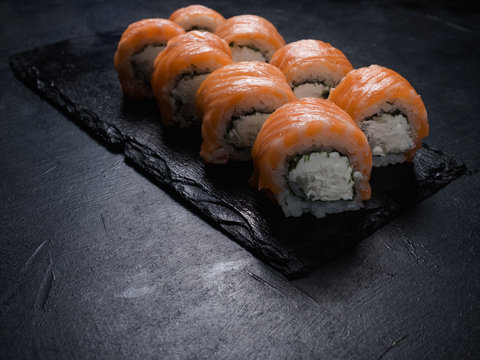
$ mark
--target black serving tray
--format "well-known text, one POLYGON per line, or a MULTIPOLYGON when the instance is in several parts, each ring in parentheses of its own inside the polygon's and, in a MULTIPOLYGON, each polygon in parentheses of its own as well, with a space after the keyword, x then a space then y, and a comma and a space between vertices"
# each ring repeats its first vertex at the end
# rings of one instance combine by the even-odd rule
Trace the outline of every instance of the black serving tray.
POLYGON ((339 254, 464 173, 466 168, 463 163, 448 155, 425 145, 418 153, 413 164, 403 164, 373 170, 371 179, 373 195, 363 210, 332 215, 320 219, 307 215, 297 218, 285 218, 280 208, 249 187, 248 180, 252 170, 251 163, 240 163, 223 166, 205 164, 198 155, 200 143, 199 128, 183 131, 166 129, 161 125, 159 112, 154 101, 133 102, 122 95, 113 65, 113 58, 120 31, 73 39, 42 47, 11 56, 10 64, 17 77, 110 149, 124 154, 128 162, 209 222, 288 278, 304 276, 313 268, 339 254))

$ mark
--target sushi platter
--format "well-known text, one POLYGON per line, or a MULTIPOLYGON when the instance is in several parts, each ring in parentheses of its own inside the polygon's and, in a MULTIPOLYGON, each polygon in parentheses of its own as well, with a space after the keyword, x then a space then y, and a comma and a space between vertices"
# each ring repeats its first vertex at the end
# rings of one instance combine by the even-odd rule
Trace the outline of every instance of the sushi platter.
POLYGON ((288 278, 303 276, 320 264, 342 252, 390 221, 404 211, 438 190, 462 174, 466 168, 461 162, 442 152, 424 145, 413 163, 375 169, 372 175, 372 198, 363 210, 330 215, 322 219, 307 215, 297 218, 286 218, 277 206, 252 189, 247 183, 253 167, 249 162, 224 165, 205 164, 198 154, 200 141, 197 129, 183 131, 164 128, 158 120, 160 116, 155 102, 145 102, 140 105, 123 96, 111 59, 121 33, 113 32, 68 40, 14 55, 9 61, 17 77, 74 121, 91 135, 110 149, 124 153, 126 161, 214 226, 288 278))
POLYGON ((2 119, 1 204, 1 313, 0 359, 32 358, 199 359, 470 359, 480 352, 480 167, 478 106, 480 97, 480 13, 474 4, 406 0, 373 2, 305 1, 203 2, 212 10, 200 20, 186 17, 192 2, 94 1, 40 3, 7 1, 2 2, 4 51, 0 104, 2 119), (271 23, 270 48, 226 28, 248 22, 254 15, 259 27, 271 23), (411 99, 418 122, 392 99, 373 94, 395 83, 398 97, 411 99), (204 39, 209 45, 176 52, 166 50, 176 36, 193 41, 204 39), (224 66, 204 68, 196 51, 210 50, 224 66), (167 71, 158 70, 154 87, 151 80, 158 57, 167 71), (322 54, 337 65, 334 72, 321 62, 322 54), (237 94, 246 88, 248 102, 237 102, 237 94), (368 87, 355 85, 367 78, 376 79, 368 87), (278 196, 286 188, 299 199, 278 196), (249 87, 241 87, 240 77, 248 78, 249 87), (185 60, 182 66, 164 59, 185 60), (309 135, 322 142, 308 144, 309 135), (384 138, 393 123, 396 131, 384 138), (311 207, 297 199, 320 205, 311 207))

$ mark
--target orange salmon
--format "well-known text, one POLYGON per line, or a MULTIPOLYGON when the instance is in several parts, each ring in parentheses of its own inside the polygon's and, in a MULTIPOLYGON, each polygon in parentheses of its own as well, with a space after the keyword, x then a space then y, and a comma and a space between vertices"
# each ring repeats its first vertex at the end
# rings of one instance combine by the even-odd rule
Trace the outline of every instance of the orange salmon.
POLYGON ((200 5, 191 5, 186 7, 178 9, 171 14, 170 20, 178 24, 187 31, 196 30, 202 30, 211 32, 215 32, 218 26, 222 24, 226 19, 221 14, 210 8, 200 5))
MULTIPOLYGON (((371 190, 369 181, 372 164, 372 154, 366 138, 347 113, 328 100, 309 97, 288 103, 277 109, 265 122, 252 148, 252 156, 254 167, 253 183, 256 188, 270 193, 278 202, 287 216, 298 216, 305 212, 312 212, 316 217, 321 217, 328 213, 349 210, 355 210, 361 207, 361 201, 371 198, 371 190), (306 163, 314 155, 322 159, 332 170, 325 173, 310 174, 313 178, 332 183, 332 189, 343 177, 343 171, 340 176, 335 171, 336 161, 345 163, 345 171, 351 171, 346 180, 351 195, 350 200, 344 196, 325 201, 312 197, 299 197, 291 182, 292 168, 296 167, 295 159, 301 159, 306 163)), ((320 184, 300 184, 305 187, 315 185, 317 190, 324 193, 330 191, 328 187, 321 189, 325 185, 320 184)))
POLYGON ((169 41, 166 48, 157 58, 154 64, 154 72, 152 76, 152 87, 159 106, 163 123, 168 126, 186 127, 198 121, 195 108, 196 98, 196 91, 205 77, 214 70, 232 62, 230 49, 227 43, 215 34, 203 31, 191 31, 173 38, 169 41))
POLYGON ((151 87, 150 80, 153 70, 153 64, 156 57, 165 47, 168 41, 172 38, 185 32, 182 27, 168 20, 162 19, 145 19, 129 25, 122 35, 117 47, 117 50, 114 57, 114 65, 117 72, 122 89, 127 96, 137 99, 152 98, 153 94, 151 87))
POLYGON ((197 109, 202 121, 202 143, 200 155, 205 161, 213 163, 225 163, 230 160, 250 160, 251 147, 264 121, 272 112, 285 103, 296 99, 284 76, 275 66, 261 62, 249 61, 235 63, 221 67, 210 74, 201 85, 197 93, 197 109))
POLYGON ((327 98, 331 88, 337 86, 344 76, 354 68, 343 53, 328 43, 317 40, 302 40, 290 43, 277 50, 270 61, 271 64, 279 68, 285 75, 288 81, 298 98, 309 97, 320 97, 327 98))
POLYGON ((241 15, 229 18, 216 29, 216 34, 225 40, 232 47, 233 61, 240 61, 255 60, 268 62, 275 51, 285 45, 285 41, 272 23, 261 17, 253 15, 241 15))
POLYGON ((399 156, 403 156, 405 161, 412 161, 416 152, 422 145, 422 139, 429 134, 429 126, 426 109, 422 100, 415 90, 407 80, 394 71, 377 65, 352 70, 330 94, 329 99, 334 102, 348 113, 362 130, 366 132, 374 154, 374 166, 377 159, 380 166, 387 164, 380 158, 391 156, 395 158, 394 162, 400 162, 399 156), (401 140, 405 143, 403 147, 391 145, 401 140), (389 151, 389 147, 395 149, 389 151))

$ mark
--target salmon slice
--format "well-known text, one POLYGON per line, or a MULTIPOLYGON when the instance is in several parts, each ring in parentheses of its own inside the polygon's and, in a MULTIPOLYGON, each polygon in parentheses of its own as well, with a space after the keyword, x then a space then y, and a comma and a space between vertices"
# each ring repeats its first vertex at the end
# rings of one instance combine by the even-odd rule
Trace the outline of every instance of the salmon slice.
POLYGON ((275 51, 285 45, 285 41, 272 23, 261 17, 253 15, 240 15, 228 19, 216 29, 216 34, 225 40, 232 47, 233 61, 242 61, 255 60, 268 62, 275 51))
POLYGON ((298 216, 306 212, 310 212, 319 218, 331 213, 362 208, 362 200, 370 199, 371 193, 369 181, 372 164, 371 151, 366 137, 347 113, 328 100, 309 97, 288 103, 279 108, 268 117, 256 139, 252 149, 252 156, 254 167, 253 184, 257 189, 266 191, 272 195, 281 206, 286 216, 298 216), (339 182, 344 182, 344 189, 336 189, 339 182), (304 174, 299 174, 298 166, 303 167, 304 174))
POLYGON ((307 39, 290 43, 277 50, 269 62, 279 68, 285 75, 288 81, 298 98, 309 97, 318 97, 327 98, 331 89, 338 85, 345 75, 353 69, 352 65, 343 53, 328 43, 318 40, 307 39))
POLYGON ((261 62, 249 61, 230 64, 213 71, 204 81, 197 92, 197 107, 199 116, 202 120, 202 143, 200 155, 205 161, 212 163, 225 163, 231 160, 248 160, 251 156, 251 148, 257 134, 268 115, 282 105, 296 99, 284 76, 275 66, 261 62))
POLYGON ((421 98, 407 80, 394 71, 377 65, 370 66, 351 71, 330 94, 329 99, 334 102, 348 113, 362 130, 366 133, 374 154, 374 166, 381 166, 391 163, 406 161, 412 162, 416 152, 422 145, 422 139, 429 134, 429 126, 426 109, 421 98), (388 157, 394 159, 389 162, 388 157))
POLYGON ((165 49, 157 58, 154 65, 154 72, 152 76, 152 87, 160 109, 162 121, 166 126, 177 126, 183 128, 199 122, 196 115, 195 102, 196 91, 205 77, 214 70, 232 62, 230 49, 227 43, 216 35, 212 33, 201 31, 191 31, 171 39, 165 49))
POLYGON ((153 64, 156 57, 165 47, 168 41, 172 38, 185 32, 182 27, 168 20, 162 19, 144 19, 129 25, 123 33, 119 42, 117 48, 114 58, 114 65, 117 72, 122 89, 127 96, 136 99, 153 98, 153 93, 151 87, 150 81, 153 70, 153 64))
POLYGON ((218 26, 224 22, 225 18, 219 13, 214 10, 202 5, 192 5, 178 9, 171 14, 170 20, 178 24, 187 31, 196 30, 202 30, 211 32, 215 32, 218 26))

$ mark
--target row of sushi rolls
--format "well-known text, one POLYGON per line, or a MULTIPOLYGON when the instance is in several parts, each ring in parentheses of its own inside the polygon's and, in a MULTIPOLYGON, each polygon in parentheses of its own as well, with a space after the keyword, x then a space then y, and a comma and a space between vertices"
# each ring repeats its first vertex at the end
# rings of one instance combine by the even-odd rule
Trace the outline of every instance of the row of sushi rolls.
POLYGON ((216 11, 201 5, 193 5, 174 11, 168 20, 159 18, 145 19, 129 25, 122 35, 114 57, 114 64, 125 96, 140 100, 154 97, 159 106, 163 126, 182 128, 201 126, 202 143, 199 156, 207 163, 224 164, 230 161, 253 160, 254 172, 250 180, 254 187, 276 201, 286 216, 299 216, 308 212, 319 218, 327 214, 360 209, 371 196, 370 177, 372 166, 384 166, 413 160, 429 130, 426 109, 420 97, 407 80, 393 70, 377 65, 355 69, 343 53, 328 43, 311 39, 286 43, 273 24, 260 16, 242 15, 226 19, 216 11))

